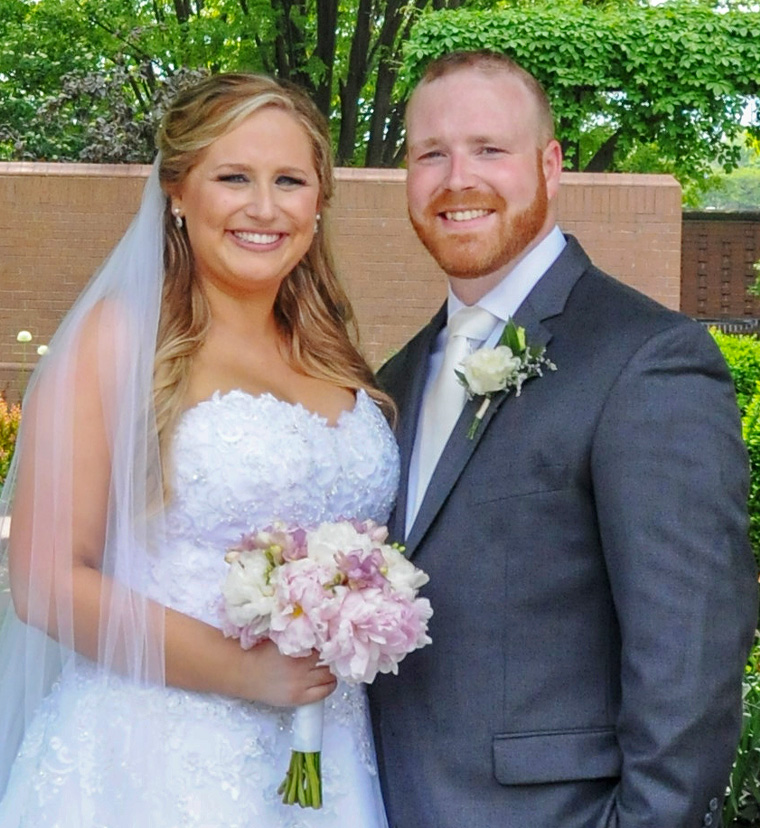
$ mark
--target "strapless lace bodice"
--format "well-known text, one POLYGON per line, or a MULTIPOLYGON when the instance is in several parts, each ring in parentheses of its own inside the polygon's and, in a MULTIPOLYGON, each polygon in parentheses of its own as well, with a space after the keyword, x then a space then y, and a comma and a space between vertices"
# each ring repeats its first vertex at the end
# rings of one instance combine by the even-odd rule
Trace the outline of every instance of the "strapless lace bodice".
POLYGON ((354 408, 343 412, 334 426, 300 405, 292 405, 267 394, 255 397, 238 390, 215 395, 185 412, 179 424, 173 446, 173 494, 166 516, 166 542, 154 557, 153 596, 162 603, 216 625, 214 605, 217 595, 209 590, 209 584, 219 584, 227 571, 223 553, 245 533, 271 525, 274 520, 305 527, 343 518, 371 518, 381 523, 387 521, 398 483, 398 456, 395 442, 379 409, 365 392, 358 392, 354 408))
MULTIPOLYGON (((73 679, 60 678, 26 734, 0 814, 2 828, 181 828, 385 828, 364 688, 341 685, 326 701, 322 762, 325 806, 320 812, 282 806, 276 791, 289 762, 291 711, 168 687, 138 687, 113 675, 106 684, 82 668, 73 679), (137 759, 128 750, 137 715, 141 727, 155 728, 164 753, 157 763, 162 772, 146 786, 129 770, 137 759)), ((233 391, 213 396, 185 412, 176 430, 171 457, 172 495, 161 521, 165 528, 152 544, 149 594, 160 603, 219 627, 216 606, 226 568, 224 552, 245 533, 278 521, 307 526, 341 518, 369 518, 385 523, 393 503, 399 474, 398 449, 383 416, 369 396, 360 390, 353 409, 344 412, 334 426, 301 406, 288 404, 269 395, 256 396, 233 391)))

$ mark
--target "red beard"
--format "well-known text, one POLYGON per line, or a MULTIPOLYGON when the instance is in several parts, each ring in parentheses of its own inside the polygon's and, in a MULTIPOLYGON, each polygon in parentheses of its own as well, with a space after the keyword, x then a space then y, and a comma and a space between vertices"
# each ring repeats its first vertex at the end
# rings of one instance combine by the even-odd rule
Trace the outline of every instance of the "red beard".
POLYGON ((500 195, 491 192, 481 193, 469 191, 460 194, 442 193, 425 208, 422 219, 416 220, 410 213, 410 219, 419 238, 446 274, 453 277, 468 279, 482 277, 496 272, 515 259, 536 237, 544 226, 548 209, 548 201, 545 178, 539 154, 538 165, 538 184, 533 203, 511 218, 507 214, 507 203, 500 195), (498 227, 494 233, 484 237, 483 232, 447 231, 441 225, 440 214, 447 211, 480 209, 491 210, 498 217, 498 227))

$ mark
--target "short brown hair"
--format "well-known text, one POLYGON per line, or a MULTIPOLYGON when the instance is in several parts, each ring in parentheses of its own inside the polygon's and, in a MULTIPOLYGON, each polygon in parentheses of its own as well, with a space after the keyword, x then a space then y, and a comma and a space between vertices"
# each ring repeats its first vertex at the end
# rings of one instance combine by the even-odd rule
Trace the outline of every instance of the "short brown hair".
POLYGON ((494 74, 501 73, 513 76, 521 82, 536 102, 540 138, 546 143, 554 138, 554 116, 549 99, 544 89, 537 79, 512 59, 501 53, 485 49, 468 51, 462 50, 450 52, 432 60, 426 66, 417 87, 464 69, 476 69, 486 74, 494 74))

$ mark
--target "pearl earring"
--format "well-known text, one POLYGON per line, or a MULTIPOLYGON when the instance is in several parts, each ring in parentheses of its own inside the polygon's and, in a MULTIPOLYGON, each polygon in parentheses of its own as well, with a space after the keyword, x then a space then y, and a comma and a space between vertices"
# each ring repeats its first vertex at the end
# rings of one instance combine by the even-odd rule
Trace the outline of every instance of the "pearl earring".
POLYGON ((181 230, 183 226, 183 217, 181 211, 179 207, 175 207, 171 210, 175 218, 175 224, 177 228, 181 230))

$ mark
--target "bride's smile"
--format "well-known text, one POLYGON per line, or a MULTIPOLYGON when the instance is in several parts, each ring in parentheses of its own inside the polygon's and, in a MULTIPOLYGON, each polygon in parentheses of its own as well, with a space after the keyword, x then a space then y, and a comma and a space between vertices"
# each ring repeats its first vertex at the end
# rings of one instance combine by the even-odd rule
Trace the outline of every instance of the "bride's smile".
POLYGON ((196 274, 205 284, 225 292, 276 291, 281 281, 304 256, 312 242, 320 197, 319 183, 310 142, 305 130, 288 112, 266 106, 246 118, 241 124, 212 143, 173 194, 172 205, 183 214, 195 260, 196 274))

